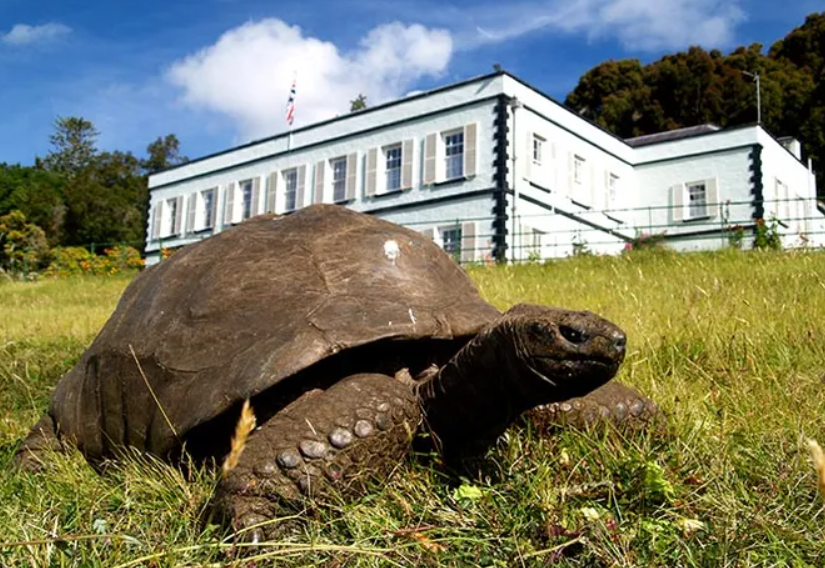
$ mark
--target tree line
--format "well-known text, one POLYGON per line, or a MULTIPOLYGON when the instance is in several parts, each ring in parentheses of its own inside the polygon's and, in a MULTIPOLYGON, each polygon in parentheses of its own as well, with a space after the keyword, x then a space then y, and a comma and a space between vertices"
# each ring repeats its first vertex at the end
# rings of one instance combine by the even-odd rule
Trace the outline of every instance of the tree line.
POLYGON ((36 157, 34 166, 0 163, 0 218, 6 217, 5 230, 0 237, 0 262, 11 254, 7 249, 13 246, 27 246, 31 248, 79 246, 90 247, 96 243, 100 248, 125 242, 142 252, 148 211, 148 176, 152 173, 188 160, 180 152, 180 142, 174 134, 159 137, 147 145, 146 157, 137 157, 130 152, 98 150, 97 143, 99 133, 91 121, 78 117, 60 117, 55 120, 54 133, 50 136, 51 148, 46 157, 36 157), (9 235, 14 230, 15 242, 9 235))
POLYGON ((760 76, 762 124, 771 134, 795 136, 802 144, 804 156, 812 158, 816 170, 819 196, 825 195, 825 12, 809 14, 804 23, 770 46, 766 54, 761 43, 738 47, 726 55, 717 50, 707 51, 699 47, 668 55, 645 66, 637 59, 609 60, 587 71, 565 101, 567 106, 619 136, 625 138, 707 123, 728 127, 757 121, 757 100, 753 74, 760 76))

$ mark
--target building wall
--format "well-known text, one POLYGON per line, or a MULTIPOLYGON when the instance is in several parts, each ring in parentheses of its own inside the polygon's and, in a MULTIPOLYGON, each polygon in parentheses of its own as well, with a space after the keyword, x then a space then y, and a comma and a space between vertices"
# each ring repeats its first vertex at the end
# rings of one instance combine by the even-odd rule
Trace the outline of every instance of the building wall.
MULTIPOLYGON (((292 151, 244 163, 241 158, 251 150, 238 150, 237 165, 231 166, 233 154, 226 154, 191 165, 189 177, 176 169, 152 179, 152 186, 148 234, 152 236, 157 203, 182 197, 179 207, 184 211, 183 231, 173 235, 175 225, 169 214, 169 207, 162 215, 161 241, 149 239, 147 243, 147 263, 157 262, 161 246, 173 248, 193 242, 217 232, 230 225, 226 218, 227 188, 244 180, 256 179, 259 187, 255 211, 285 212, 284 171, 303 166, 306 172, 302 202, 297 206, 303 206, 318 202, 314 182, 319 165, 324 168, 324 202, 332 202, 330 158, 355 155, 356 171, 354 197, 345 203, 355 210, 368 212, 407 207, 417 208, 425 202, 450 200, 461 194, 493 189, 493 138, 495 101, 476 85, 473 92, 479 101, 453 95, 426 97, 427 107, 422 106, 422 101, 412 101, 412 109, 391 107, 387 109, 374 111, 370 119, 373 125, 364 132, 336 139, 332 136, 342 128, 335 122, 328 143, 300 146, 303 136, 295 135, 292 151), (367 195, 367 157, 370 150, 407 141, 412 151, 412 184, 407 190, 383 194, 382 153, 378 151, 377 187, 374 195, 367 195), (463 128, 473 124, 476 133, 474 174, 444 183, 444 148, 441 133, 463 128), (209 188, 214 188, 217 193, 216 217, 213 229, 187 231, 185 220, 190 198, 209 188), (425 138, 430 134, 437 134, 437 181, 433 184, 424 184, 425 138), (270 191, 273 175, 278 185, 274 209, 270 204, 270 191), (210 165, 219 168, 210 173, 205 169, 210 165), (452 108, 445 106, 455 102, 460 106, 452 108), (413 110, 426 115, 416 116, 413 110)), ((455 220, 455 205, 442 209, 446 222, 455 220)), ((195 218, 202 219, 204 212, 202 200, 195 196, 196 204, 195 218)), ((241 221, 236 203, 233 222, 241 221)), ((465 154, 470 152, 470 140, 465 138, 465 154)), ((492 207, 489 202, 485 215, 490 216, 492 207)), ((239 195, 236 189, 233 194, 236 201, 239 195)))
POLYGON ((822 217, 816 210, 816 190, 815 179, 797 157, 761 128, 757 139, 762 146, 762 159, 764 214, 766 221, 775 218, 780 222, 780 230, 783 235, 783 245, 788 247, 823 244, 823 236, 818 229, 822 217))

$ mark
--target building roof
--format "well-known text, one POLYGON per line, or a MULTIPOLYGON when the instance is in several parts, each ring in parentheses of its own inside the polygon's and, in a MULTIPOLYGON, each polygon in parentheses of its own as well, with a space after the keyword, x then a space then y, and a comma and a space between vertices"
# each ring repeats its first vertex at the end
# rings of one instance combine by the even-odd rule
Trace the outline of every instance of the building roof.
POLYGON ((631 147, 639 147, 657 143, 678 140, 719 131, 722 128, 714 124, 709 123, 700 125, 671 130, 652 134, 629 138, 623 140, 631 147))

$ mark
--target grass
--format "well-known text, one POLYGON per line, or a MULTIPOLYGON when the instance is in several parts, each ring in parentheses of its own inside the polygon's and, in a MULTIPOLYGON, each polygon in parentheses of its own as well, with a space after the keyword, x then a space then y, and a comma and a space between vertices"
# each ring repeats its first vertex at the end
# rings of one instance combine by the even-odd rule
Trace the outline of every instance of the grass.
MULTIPOLYGON (((454 484, 422 460, 405 462, 393 478, 359 500, 339 502, 314 512, 301 538, 255 547, 256 565, 327 566, 825 566, 825 513, 806 439, 825 440, 825 253, 747 253, 727 251, 710 254, 637 253, 619 258, 583 257, 540 265, 474 268, 470 271, 486 298, 502 309, 521 300, 595 311, 618 323, 629 335, 629 353, 618 378, 633 384, 658 401, 669 417, 669 428, 662 433, 566 432, 544 438, 528 429, 514 429, 491 454, 483 475, 454 484)), ((173 468, 142 458, 131 459, 104 476, 95 475, 79 455, 57 456, 48 472, 20 474, 10 467, 10 456, 45 406, 52 386, 80 355, 113 308, 127 279, 89 279, 0 285, 0 520, 0 566, 219 566, 229 561, 232 551, 224 535, 197 522, 219 474, 204 471, 188 482, 173 468)))

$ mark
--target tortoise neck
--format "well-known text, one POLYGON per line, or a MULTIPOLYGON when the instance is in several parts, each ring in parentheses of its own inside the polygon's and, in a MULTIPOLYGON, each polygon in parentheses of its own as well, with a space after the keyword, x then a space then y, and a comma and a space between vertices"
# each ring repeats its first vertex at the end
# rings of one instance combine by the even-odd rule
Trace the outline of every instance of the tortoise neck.
POLYGON ((505 321, 485 329, 470 341, 439 371, 419 385, 419 398, 425 417, 425 425, 435 437, 445 461, 450 461, 482 454, 528 406, 518 384, 518 376, 522 368, 512 336, 512 331, 505 321))

